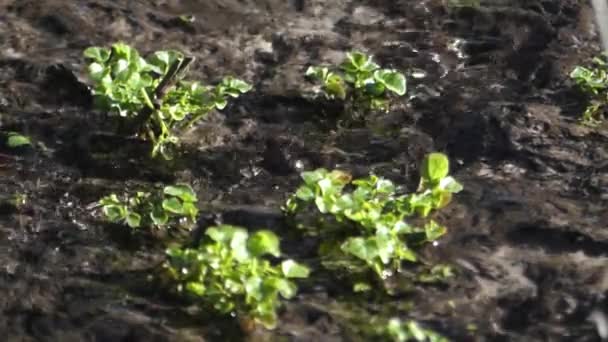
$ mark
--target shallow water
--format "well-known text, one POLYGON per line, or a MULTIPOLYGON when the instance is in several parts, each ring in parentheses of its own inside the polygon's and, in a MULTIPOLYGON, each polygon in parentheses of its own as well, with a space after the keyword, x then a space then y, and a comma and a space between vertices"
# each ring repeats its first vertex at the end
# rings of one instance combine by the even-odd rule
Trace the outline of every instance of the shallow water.
POLYGON ((454 7, 441 0, 411 1, 132 1, 124 4, 106 0, 68 1, 0 1, 0 131, 22 131, 39 143, 33 151, 0 150, 0 254, 1 330, 15 341, 176 341, 231 340, 348 341, 361 339, 361 323, 378 314, 416 320, 456 341, 598 341, 596 325, 587 319, 594 310, 606 310, 608 239, 606 227, 608 136, 605 129, 589 129, 575 124, 585 102, 566 78, 571 69, 599 51, 591 7, 579 1, 481 1, 479 7, 454 7), (423 252, 430 260, 453 264, 458 274, 444 286, 418 285, 402 297, 361 299, 349 295, 346 287, 324 272, 302 285, 299 297, 287 303, 278 329, 242 336, 235 321, 214 319, 163 293, 147 280, 164 256, 165 237, 147 233, 131 234, 121 227, 105 225, 86 208, 107 193, 179 180, 192 183, 201 199, 201 226, 217 222, 240 224, 252 229, 268 227, 284 235, 283 251, 316 265, 311 248, 291 236, 278 208, 299 182, 298 171, 317 167, 340 168, 359 175, 372 171, 414 189, 421 157, 429 151, 444 151, 451 157, 455 176, 466 187, 437 218, 450 231, 438 245, 423 252), (147 145, 111 135, 102 114, 92 111, 84 82, 82 50, 91 45, 104 45, 122 39, 144 51, 175 47, 198 57, 189 76, 210 83, 229 73, 255 84, 255 90, 189 133, 184 154, 172 164, 158 166, 146 160, 147 145), (408 77, 408 98, 386 115, 374 117, 365 127, 339 128, 325 107, 302 96, 312 88, 302 77, 308 64, 335 63, 351 48, 373 53, 381 64, 414 73, 423 69, 425 77, 408 77), (17 207, 7 202, 16 194, 26 195, 26 203, 17 207), (175 19, 183 14, 196 16, 191 25, 175 19), (95 132, 93 143, 82 143, 83 132, 95 132))

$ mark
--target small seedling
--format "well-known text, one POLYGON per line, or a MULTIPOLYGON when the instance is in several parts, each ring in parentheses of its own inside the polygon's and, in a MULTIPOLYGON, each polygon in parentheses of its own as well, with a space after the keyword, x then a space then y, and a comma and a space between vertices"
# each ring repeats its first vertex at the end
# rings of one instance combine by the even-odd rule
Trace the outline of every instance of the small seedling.
POLYGON ((128 130, 152 142, 152 157, 160 154, 169 160, 173 146, 178 144, 180 135, 214 109, 222 110, 226 107, 228 98, 235 98, 252 88, 246 82, 230 77, 225 78, 217 86, 205 86, 195 81, 182 81, 183 77, 194 58, 185 56, 180 52, 171 50, 154 52, 146 60, 133 48, 123 43, 115 43, 111 48, 91 47, 84 51, 84 55, 90 62, 88 69, 89 75, 93 82, 93 93, 96 107, 122 118, 127 122, 128 130))
MULTIPOLYGON (((324 260, 324 266, 331 268, 340 267, 356 273, 363 273, 367 269, 373 270, 380 280, 401 269, 403 261, 413 262, 417 261, 416 247, 425 242, 435 241, 446 232, 446 228, 431 220, 426 221, 421 228, 405 222, 406 218, 417 216, 425 219, 432 211, 445 207, 450 201, 453 193, 461 191, 462 187, 453 177, 449 176, 449 163, 447 157, 440 153, 431 153, 425 157, 422 165, 421 178, 418 190, 411 194, 399 194, 396 186, 389 180, 372 175, 366 178, 353 180, 350 174, 338 170, 330 171, 323 169, 301 173, 304 182, 288 200, 283 209, 296 224, 300 228, 320 237, 322 241, 319 251, 324 260), (312 207, 313 214, 309 215, 312 207)), ((357 292, 371 289, 371 285, 366 282, 357 282, 354 288, 357 292)))
POLYGON ((603 55, 593 59, 593 67, 589 68, 578 66, 571 72, 570 76, 584 93, 589 97, 589 102, 587 107, 580 120, 581 123, 588 126, 596 126, 602 122, 603 118, 603 114, 608 108, 608 55, 603 55))
POLYGON ((134 228, 153 226, 159 227, 176 226, 180 226, 191 227, 196 221, 198 210, 196 206, 197 198, 195 193, 189 185, 181 184, 176 185, 167 186, 160 192, 155 193, 145 192, 138 192, 133 196, 124 196, 120 197, 115 194, 112 194, 101 199, 99 203, 106 218, 110 221, 116 223, 126 223, 129 227, 134 228))
POLYGON ((264 257, 269 256, 277 258, 281 256, 278 237, 270 231, 262 230, 251 235, 241 227, 223 225, 208 228, 205 233, 205 241, 197 248, 171 248, 167 250, 168 259, 166 266, 172 278, 178 283, 177 290, 224 314, 234 314, 252 319, 270 329, 276 326, 277 317, 276 310, 280 306, 279 295, 286 299, 294 297, 297 291, 297 286, 291 279, 308 277, 309 272, 308 268, 290 259, 285 260, 279 265, 274 265, 264 257))
POLYGON ((307 70, 305 75, 321 83, 321 90, 328 99, 345 101, 347 111, 354 115, 363 115, 373 110, 389 111, 391 101, 390 94, 402 96, 406 93, 406 77, 401 73, 392 69, 383 69, 373 61, 372 57, 359 52, 350 52, 339 68, 339 72, 323 66, 311 66, 307 70))
POLYGON ((11 148, 16 148, 25 146, 29 146, 33 145, 29 137, 20 134, 16 132, 9 132, 7 135, 6 145, 11 148))

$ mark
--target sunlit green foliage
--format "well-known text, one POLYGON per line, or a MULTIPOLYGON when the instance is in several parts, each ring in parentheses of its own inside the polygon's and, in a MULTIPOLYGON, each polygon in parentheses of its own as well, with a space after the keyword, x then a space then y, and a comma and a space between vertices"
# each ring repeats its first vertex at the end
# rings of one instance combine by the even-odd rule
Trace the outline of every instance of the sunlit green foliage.
POLYGON ((198 210, 196 206, 197 198, 195 193, 189 185, 181 184, 176 185, 167 186, 161 191, 155 193, 147 192, 138 192, 133 196, 119 196, 112 194, 101 199, 99 203, 105 216, 109 221, 117 223, 125 223, 132 228, 146 227, 153 226, 159 227, 176 226, 191 227, 196 221, 198 210))
MULTIPOLYGON (((389 180, 372 175, 366 178, 353 180, 348 173, 336 170, 330 171, 323 169, 301 173, 304 182, 288 200, 283 210, 291 217, 298 227, 306 229, 309 233, 319 236, 322 242, 319 251, 324 261, 324 265, 329 268, 340 267, 355 273, 361 273, 370 268, 381 280, 400 269, 404 261, 413 262, 417 261, 416 247, 423 243, 435 241, 446 232, 446 228, 431 219, 425 220, 421 227, 410 224, 404 219, 416 217, 425 218, 434 210, 442 208, 450 202, 453 193, 461 191, 462 187, 453 177, 449 176, 449 163, 447 157, 440 153, 432 153, 426 156, 422 164, 420 185, 416 192, 409 194, 400 194, 396 186, 389 180)), ((355 290, 367 290, 371 288, 367 282, 355 284, 355 290)))
POLYGON ((253 319, 268 328, 275 327, 277 319, 276 311, 280 304, 279 296, 288 299, 296 296, 297 286, 291 279, 308 277, 309 272, 308 268, 290 259, 284 260, 278 265, 273 265, 265 256, 271 256, 277 258, 281 256, 278 237, 270 231, 262 230, 251 235, 241 227, 224 225, 208 228, 205 233, 206 240, 197 248, 171 248, 167 250, 168 260, 166 266, 173 279, 178 283, 178 291, 224 314, 235 314, 253 319))
POLYGON ((139 135, 153 143, 152 156, 159 154, 170 159, 172 147, 178 143, 181 132, 203 118, 212 110, 225 108, 229 97, 235 98, 251 89, 250 85, 240 80, 228 77, 216 86, 206 86, 194 81, 184 81, 180 80, 193 58, 186 58, 180 51, 156 51, 145 59, 133 48, 123 43, 115 43, 111 48, 91 47, 84 51, 84 56, 89 60, 88 73, 93 82, 93 93, 96 107, 122 117, 135 127, 139 135))
POLYGON ((20 134, 16 132, 10 132, 7 134, 6 141, 6 145, 11 148, 15 148, 25 146, 31 146, 32 144, 31 139, 28 137, 20 134))
POLYGON ((603 114, 608 108, 608 57, 605 55, 593 59, 593 65, 590 69, 579 65, 571 72, 570 76, 577 84, 589 97, 589 102, 587 107, 580 120, 584 124, 590 126, 597 126, 603 119, 603 114))
POLYGON ((388 69, 383 69, 373 61, 372 57, 359 52, 350 52, 337 71, 332 71, 329 67, 312 66, 307 69, 306 75, 321 83, 321 89, 327 98, 343 100, 348 103, 350 112, 364 114, 371 110, 388 110, 390 105, 390 93, 402 97, 406 92, 406 80, 404 75, 396 70, 388 69))

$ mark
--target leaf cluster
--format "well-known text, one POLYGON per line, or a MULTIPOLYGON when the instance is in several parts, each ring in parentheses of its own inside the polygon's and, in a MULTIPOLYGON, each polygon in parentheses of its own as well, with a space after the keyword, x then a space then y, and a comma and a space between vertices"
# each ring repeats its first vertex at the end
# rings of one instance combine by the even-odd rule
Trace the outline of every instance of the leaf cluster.
POLYGON ((381 327, 376 334, 396 342, 409 342, 407 341, 416 342, 449 342, 446 338, 431 330, 425 329, 421 327, 414 321, 403 322, 397 318, 392 318, 386 325, 381 327))
POLYGON ((297 291, 297 286, 291 279, 308 277, 309 272, 308 268, 290 259, 284 260, 278 265, 273 265, 266 257, 270 256, 277 258, 281 256, 278 237, 272 232, 267 230, 260 230, 251 235, 244 228, 227 225, 223 225, 208 228, 205 233, 206 240, 197 248, 171 248, 167 250, 168 260, 166 266, 170 274, 179 284, 177 290, 197 299, 223 314, 234 313, 253 319, 268 328, 275 327, 277 319, 276 309, 280 306, 279 296, 288 299, 294 297, 297 291))
POLYGON ((182 81, 183 74, 193 59, 185 56, 180 52, 172 50, 154 52, 147 58, 143 58, 137 50, 123 43, 114 43, 111 48, 91 47, 86 49, 83 54, 89 62, 88 72, 93 84, 93 93, 96 107, 125 119, 140 136, 151 141, 153 146, 152 151, 153 157, 159 154, 170 159, 172 147, 178 144, 180 134, 214 109, 220 110, 226 107, 228 98, 235 98, 251 89, 250 85, 243 81, 228 76, 215 86, 207 86, 195 81, 182 81))
POLYGON ((589 97, 589 103, 580 120, 584 124, 590 126, 597 126, 602 120, 602 111, 608 108, 608 55, 604 55, 593 59, 593 66, 589 68, 581 66, 576 66, 574 70, 571 72, 570 76, 584 93, 589 97))
MULTIPOLYGON (((418 259, 414 248, 422 243, 434 241, 446 232, 446 228, 431 220, 426 220, 422 227, 417 227, 404 220, 414 216, 425 218, 433 211, 445 207, 450 201, 453 193, 461 191, 462 187, 453 177, 449 176, 449 162, 446 156, 440 153, 431 153, 425 157, 422 167, 420 185, 416 192, 409 194, 399 194, 396 186, 389 180, 372 175, 365 178, 353 180, 350 174, 338 170, 330 171, 323 169, 302 173, 303 183, 289 199, 283 209, 303 228, 321 237, 320 254, 327 260, 324 264, 328 267, 343 267, 356 273, 371 269, 381 279, 400 269, 403 261, 414 262, 418 259), (312 208, 313 216, 301 215, 309 213, 312 208)), ((360 283, 355 285, 355 290, 365 290, 370 288, 369 284, 360 283)))
POLYGON ((197 196, 189 185, 183 184, 167 186, 155 193, 147 192, 138 192, 133 196, 125 196, 119 197, 114 193, 99 200, 99 203, 105 216, 109 221, 117 223, 126 223, 129 227, 134 228, 154 226, 158 227, 192 225, 195 223, 198 212, 196 205, 197 201, 197 196))
POLYGON ((310 66, 306 72, 307 76, 321 83, 321 88, 327 99, 337 99, 347 101, 353 112, 360 111, 367 112, 371 110, 379 110, 388 111, 390 104, 389 94, 394 94, 402 97, 406 92, 406 77, 401 73, 392 69, 383 69, 373 61, 372 57, 356 51, 348 53, 346 59, 342 62, 337 71, 331 71, 329 67, 319 66, 310 66))

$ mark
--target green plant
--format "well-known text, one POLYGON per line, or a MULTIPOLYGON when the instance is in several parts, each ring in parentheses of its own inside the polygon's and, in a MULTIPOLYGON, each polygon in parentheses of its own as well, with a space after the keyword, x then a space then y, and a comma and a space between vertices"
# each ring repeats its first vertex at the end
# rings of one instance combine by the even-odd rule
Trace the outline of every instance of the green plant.
POLYGON ((179 143, 179 135, 214 109, 224 109, 229 97, 235 98, 252 88, 246 82, 230 77, 224 78, 217 86, 204 86, 198 82, 181 80, 194 59, 176 51, 157 51, 145 59, 133 48, 123 43, 115 43, 111 48, 91 47, 84 50, 84 56, 89 60, 88 73, 93 82, 93 93, 96 107, 125 119, 129 130, 152 142, 152 157, 161 154, 167 159, 171 157, 171 147, 179 143))
POLYGON ((580 120, 581 123, 590 126, 596 126, 601 122, 603 117, 602 113, 608 108, 608 55, 604 55, 593 59, 593 67, 589 68, 578 66, 571 72, 570 76, 576 83, 579 87, 589 98, 589 103, 580 120))
POLYGON ((406 93, 406 77, 401 73, 392 69, 382 69, 373 61, 372 57, 359 52, 350 52, 339 68, 341 72, 331 71, 328 67, 312 66, 307 69, 306 75, 321 82, 321 89, 327 98, 345 100, 349 110, 353 114, 364 114, 372 110, 379 110, 388 111, 390 104, 390 93, 402 96, 406 93))
POLYGON ((276 324, 277 316, 276 311, 280 304, 279 295, 287 299, 292 298, 297 293, 297 286, 289 279, 309 277, 308 268, 290 259, 282 261, 280 265, 273 266, 264 256, 269 255, 276 257, 281 257, 278 237, 270 231, 262 230, 251 235, 243 228, 226 225, 208 228, 205 233, 206 241, 197 248, 171 248, 167 250, 168 260, 166 266, 172 278, 178 282, 178 291, 200 300, 205 305, 211 306, 222 314, 235 313, 252 319, 268 328, 273 328, 276 324))
POLYGON ((190 227, 195 223, 198 210, 196 206, 197 198, 195 193, 189 185, 182 184, 167 186, 162 190, 154 193, 148 192, 138 192, 133 196, 125 196, 119 197, 114 193, 99 200, 103 213, 109 221, 117 223, 125 223, 132 228, 137 228, 143 226, 154 226, 158 227, 173 226, 185 226, 190 227))
POLYGON ((384 337, 396 342, 409 342, 407 341, 415 342, 449 342, 446 338, 433 331, 421 327, 414 321, 403 322, 397 318, 392 318, 386 325, 382 326, 378 329, 377 334, 380 337, 384 337))
POLYGON ((31 146, 32 144, 31 139, 28 137, 20 134, 16 132, 10 132, 7 134, 7 138, 6 142, 7 146, 11 148, 15 148, 25 146, 31 146))
MULTIPOLYGON (((408 223, 404 219, 417 216, 425 218, 434 210, 442 208, 450 202, 453 193, 461 191, 462 187, 453 177, 449 176, 449 162, 447 157, 440 153, 432 153, 426 156, 422 164, 420 185, 416 192, 409 194, 399 194, 396 186, 389 180, 372 175, 366 178, 353 180, 351 176, 343 171, 319 169, 301 174, 304 182, 288 200, 283 209, 299 227, 305 229, 310 233, 320 236, 322 242, 318 250, 324 259, 324 265, 331 268, 338 267, 345 268, 355 273, 362 273, 371 268, 381 280, 400 269, 403 261, 415 262, 417 258, 415 247, 425 242, 435 241, 446 232, 446 228, 429 219, 420 228, 408 223)), ((353 289, 363 291, 371 288, 367 282, 358 282, 353 289)))

